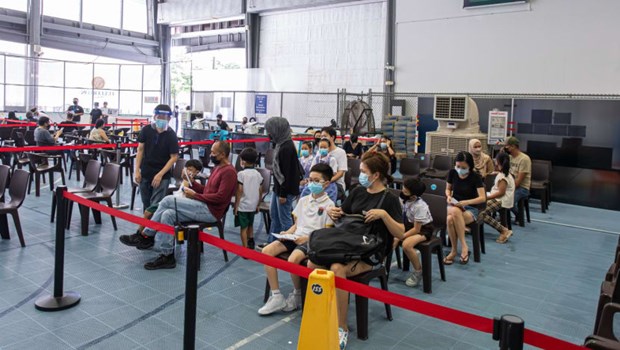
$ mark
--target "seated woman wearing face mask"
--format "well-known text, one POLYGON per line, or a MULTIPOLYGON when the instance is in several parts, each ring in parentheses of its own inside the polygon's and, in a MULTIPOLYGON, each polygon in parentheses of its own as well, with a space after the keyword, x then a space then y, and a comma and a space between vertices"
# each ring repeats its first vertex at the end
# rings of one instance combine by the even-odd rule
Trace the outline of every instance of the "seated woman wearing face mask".
POLYGON ((476 139, 471 139, 469 142, 469 152, 472 154, 474 162, 474 166, 476 170, 483 179, 489 174, 495 171, 494 163, 490 156, 482 152, 482 144, 480 140, 476 139))
POLYGON ((368 151, 371 152, 376 152, 381 153, 387 156, 390 162, 390 174, 394 174, 396 170, 397 161, 396 159, 395 152, 392 147, 392 142, 390 138, 386 136, 382 136, 379 142, 372 146, 368 151))
POLYGON ((475 171, 473 157, 469 152, 462 151, 458 153, 455 159, 455 168, 450 170, 447 179, 446 194, 448 206, 447 219, 447 229, 451 243, 451 251, 444 259, 444 264, 449 265, 453 264, 457 253, 457 244, 461 242, 461 247, 460 264, 467 264, 469 260, 469 252, 467 244, 465 240, 465 226, 478 218, 478 209, 474 206, 486 202, 486 196, 484 186, 482 179, 475 171))
MULTIPOLYGON (((319 266, 310 261, 307 266, 312 269, 323 268, 333 271, 336 276, 344 278, 355 276, 371 270, 381 264, 384 257, 391 250, 392 238, 404 239, 404 227, 402 217, 402 208, 398 197, 387 190, 386 184, 393 180, 388 171, 389 167, 389 161, 387 157, 380 153, 373 152, 364 154, 360 167, 359 186, 355 187, 344 201, 341 207, 331 207, 327 209, 327 213, 332 220, 336 221, 346 214, 355 214, 364 215, 366 224, 374 225, 374 229, 385 245, 378 256, 373 259, 352 261, 345 263, 334 263, 329 266, 319 266), (381 203, 380 208, 376 207, 381 203)), ((347 322, 348 306, 348 291, 337 289, 337 299, 340 349, 345 349, 348 337, 348 326, 347 322)))

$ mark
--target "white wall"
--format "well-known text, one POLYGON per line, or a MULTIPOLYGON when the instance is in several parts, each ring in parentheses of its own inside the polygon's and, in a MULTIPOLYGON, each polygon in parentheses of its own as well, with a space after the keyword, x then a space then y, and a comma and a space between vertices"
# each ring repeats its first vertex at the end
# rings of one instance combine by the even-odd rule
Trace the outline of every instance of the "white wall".
POLYGON ((620 0, 530 0, 528 4, 501 6, 464 10, 462 0, 397 0, 396 61, 396 91, 428 92, 515 93, 599 93, 620 94, 620 19, 620 0))
POLYGON ((382 91, 385 44, 385 35, 386 5, 383 1, 378 3, 348 4, 336 7, 329 7, 263 15, 261 19, 259 68, 271 69, 274 81, 293 81, 282 85, 293 87, 298 91, 334 92, 339 88, 345 88, 349 91, 359 92, 371 88, 377 91, 382 91))

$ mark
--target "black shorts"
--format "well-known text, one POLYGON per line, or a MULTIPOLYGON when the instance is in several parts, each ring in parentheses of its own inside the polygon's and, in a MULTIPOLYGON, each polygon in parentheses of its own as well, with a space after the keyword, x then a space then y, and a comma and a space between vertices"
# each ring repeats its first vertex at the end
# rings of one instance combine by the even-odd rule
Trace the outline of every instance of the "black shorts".
POLYGON ((309 244, 305 243, 301 245, 297 245, 294 241, 288 240, 280 240, 280 244, 281 242, 286 248, 288 253, 292 253, 295 249, 297 249, 301 251, 306 255, 308 254, 308 245, 309 244))

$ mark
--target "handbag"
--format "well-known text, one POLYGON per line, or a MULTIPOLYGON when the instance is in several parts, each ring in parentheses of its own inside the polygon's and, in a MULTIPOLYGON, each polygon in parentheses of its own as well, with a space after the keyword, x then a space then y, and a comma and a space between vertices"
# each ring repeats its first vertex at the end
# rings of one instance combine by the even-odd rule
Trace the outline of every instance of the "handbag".
MULTIPOLYGON (((385 243, 382 237, 377 234, 375 222, 368 224, 364 223, 365 217, 359 214, 345 214, 342 218, 335 223, 335 227, 316 230, 310 235, 309 244, 308 258, 314 263, 321 266, 328 266, 334 263, 344 263, 357 260, 361 260, 370 265, 377 265, 381 263, 385 254, 385 243)), ((387 188, 379 202, 375 208, 381 208, 387 193, 387 188)))

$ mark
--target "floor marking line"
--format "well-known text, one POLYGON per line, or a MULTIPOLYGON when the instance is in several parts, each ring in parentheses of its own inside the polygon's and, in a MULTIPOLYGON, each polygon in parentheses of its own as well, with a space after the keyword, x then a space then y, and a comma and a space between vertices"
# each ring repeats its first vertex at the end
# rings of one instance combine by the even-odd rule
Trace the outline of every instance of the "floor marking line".
POLYGON ((226 348, 226 350, 235 350, 240 348, 263 336, 272 331, 284 325, 297 318, 297 315, 292 315, 284 318, 267 327, 253 334, 226 348))
POLYGON ((551 221, 536 219, 531 219, 531 221, 536 222, 544 223, 546 224, 562 226, 566 227, 582 229, 592 231, 611 234, 620 235, 620 232, 615 232, 606 230, 587 227, 563 223, 551 221))

